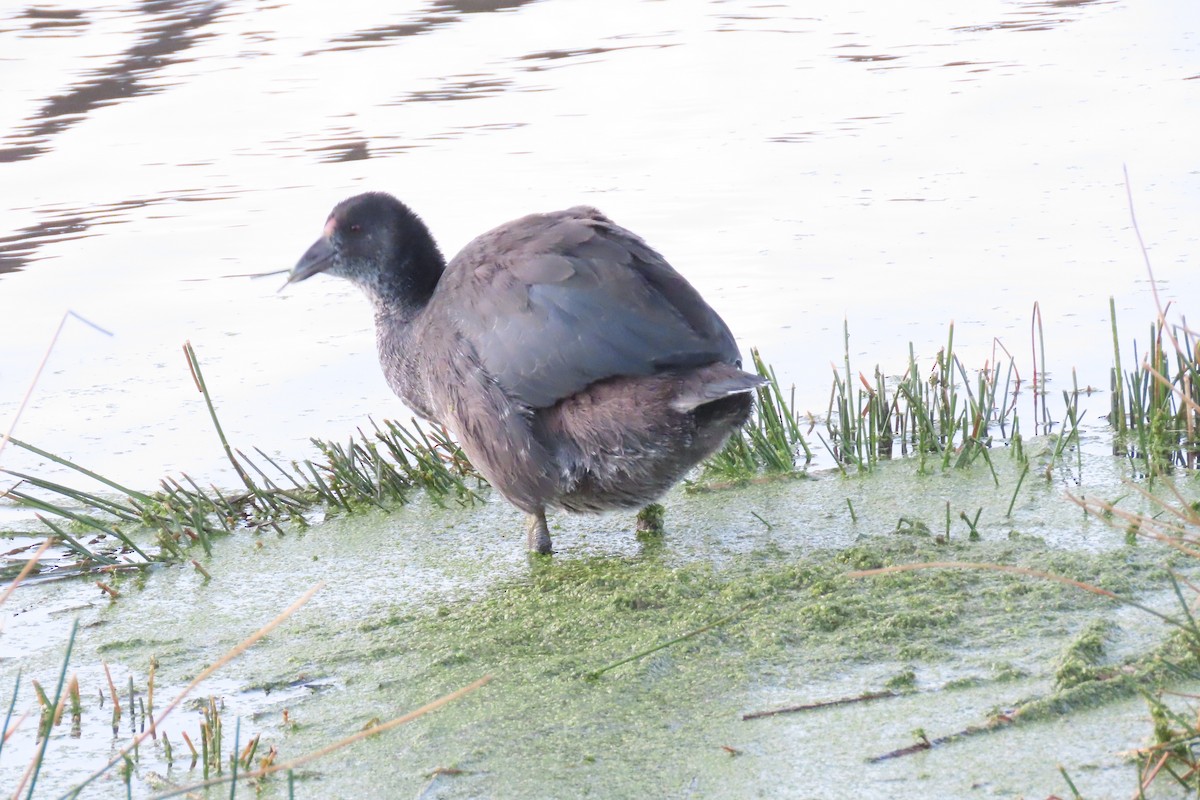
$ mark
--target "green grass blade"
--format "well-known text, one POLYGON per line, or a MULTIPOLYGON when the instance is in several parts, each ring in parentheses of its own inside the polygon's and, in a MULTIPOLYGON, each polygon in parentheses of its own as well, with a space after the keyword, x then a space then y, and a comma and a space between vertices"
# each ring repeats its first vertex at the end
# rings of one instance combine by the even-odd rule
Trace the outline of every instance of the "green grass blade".
POLYGON ((143 493, 132 490, 92 471, 84 468, 65 458, 55 455, 15 438, 9 438, 10 442, 19 447, 102 483, 129 497, 145 503, 153 502, 151 497, 143 493))
MULTIPOLYGON (((67 671, 78 627, 78 617, 73 622, 65 652, 53 703, 50 707, 53 715, 53 709, 57 709, 65 685, 67 671)), ((48 732, 42 738, 39 748, 35 757, 35 766, 30 780, 29 789, 25 800, 32 800, 50 737, 48 732)))
POLYGON ((0 730, 0 755, 2 755, 4 744, 7 738, 8 732, 18 695, 22 673, 20 668, 18 668, 13 687, 12 695, 3 726, 0 730))

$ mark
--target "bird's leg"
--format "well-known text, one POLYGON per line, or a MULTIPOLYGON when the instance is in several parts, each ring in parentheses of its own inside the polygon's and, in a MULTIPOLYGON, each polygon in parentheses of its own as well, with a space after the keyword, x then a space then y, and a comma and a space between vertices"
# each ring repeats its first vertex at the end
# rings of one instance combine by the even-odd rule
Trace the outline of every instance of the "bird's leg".
POLYGON ((552 544, 546 520, 544 509, 540 509, 535 513, 528 514, 527 545, 528 550, 539 554, 548 555, 552 553, 552 544))

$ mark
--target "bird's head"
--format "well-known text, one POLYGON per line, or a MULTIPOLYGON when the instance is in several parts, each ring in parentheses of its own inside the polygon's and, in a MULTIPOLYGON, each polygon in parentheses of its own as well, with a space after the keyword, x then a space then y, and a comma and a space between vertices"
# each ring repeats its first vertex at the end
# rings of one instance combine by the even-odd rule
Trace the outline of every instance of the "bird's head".
POLYGON ((322 272, 348 279, 363 289, 376 304, 401 303, 405 305, 422 304, 427 300, 444 268, 444 261, 428 230, 418 217, 400 201, 386 193, 372 192, 354 196, 339 203, 328 216, 321 236, 305 253, 290 272, 287 283, 296 283, 322 272))

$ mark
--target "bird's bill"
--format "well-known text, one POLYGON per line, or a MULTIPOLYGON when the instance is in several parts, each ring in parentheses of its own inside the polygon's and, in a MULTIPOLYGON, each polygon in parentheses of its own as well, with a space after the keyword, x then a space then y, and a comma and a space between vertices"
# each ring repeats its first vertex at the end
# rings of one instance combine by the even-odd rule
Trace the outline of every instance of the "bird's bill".
POLYGON ((325 270, 332 265, 335 253, 333 247, 328 238, 323 236, 314 243, 301 258, 289 273, 287 284, 299 282, 325 270))

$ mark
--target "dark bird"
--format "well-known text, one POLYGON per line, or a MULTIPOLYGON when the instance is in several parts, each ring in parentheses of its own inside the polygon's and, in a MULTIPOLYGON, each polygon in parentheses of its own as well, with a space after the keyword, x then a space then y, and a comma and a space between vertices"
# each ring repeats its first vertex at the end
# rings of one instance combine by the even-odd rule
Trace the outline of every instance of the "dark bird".
POLYGON ((545 514, 548 506, 582 513, 640 507, 656 499, 713 451, 750 415, 754 389, 766 381, 740 369, 740 355, 729 328, 683 277, 643 240, 588 206, 525 216, 475 238, 448 265, 424 223, 405 205, 386 193, 364 193, 340 202, 328 217, 322 234, 290 272, 289 284, 322 272, 348 279, 363 289, 374 307, 378 355, 389 386, 414 412, 453 431, 471 462, 503 496, 529 515, 528 548, 539 553, 552 552, 545 514))

